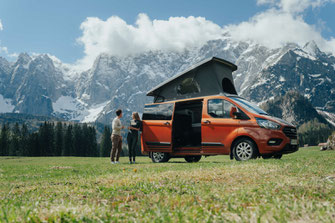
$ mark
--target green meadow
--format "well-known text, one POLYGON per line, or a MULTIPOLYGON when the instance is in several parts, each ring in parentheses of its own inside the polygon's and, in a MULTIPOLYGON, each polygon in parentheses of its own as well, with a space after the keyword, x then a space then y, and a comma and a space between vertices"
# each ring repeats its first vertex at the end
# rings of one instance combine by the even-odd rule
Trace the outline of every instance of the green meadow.
POLYGON ((152 163, 148 157, 138 157, 138 163, 131 165, 127 163, 127 157, 121 158, 121 164, 111 165, 108 158, 54 157, 0 157, 0 222, 289 222, 335 222, 335 151, 319 151, 318 147, 301 148, 294 154, 284 155, 281 160, 267 159, 260 159, 244 162, 232 161, 226 156, 203 157, 199 163, 187 163, 182 159, 172 159, 167 163, 152 163))

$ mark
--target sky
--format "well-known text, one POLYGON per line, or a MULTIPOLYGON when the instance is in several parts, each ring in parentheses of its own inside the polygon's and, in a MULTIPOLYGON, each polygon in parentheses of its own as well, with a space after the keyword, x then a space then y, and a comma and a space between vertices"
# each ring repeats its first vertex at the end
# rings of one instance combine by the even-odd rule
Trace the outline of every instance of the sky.
POLYGON ((47 53, 56 57, 65 63, 76 65, 83 69, 89 68, 100 53, 108 53, 114 55, 126 55, 140 53, 149 50, 171 50, 177 51, 187 48, 199 46, 209 40, 219 38, 227 31, 234 40, 252 40, 269 47, 276 48, 288 42, 294 42, 302 46, 309 41, 314 40, 322 50, 335 53, 335 0, 234 0, 229 1, 217 0, 168 0, 101 0, 97 1, 89 0, 59 0, 55 1, 43 0, 0 0, 0 56, 14 62, 20 52, 26 52, 32 54, 47 53))

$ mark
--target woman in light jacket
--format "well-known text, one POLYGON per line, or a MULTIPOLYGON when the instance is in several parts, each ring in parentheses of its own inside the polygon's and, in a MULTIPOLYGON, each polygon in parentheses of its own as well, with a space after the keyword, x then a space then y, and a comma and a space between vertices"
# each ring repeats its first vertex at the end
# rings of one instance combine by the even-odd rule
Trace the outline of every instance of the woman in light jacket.
POLYGON ((139 115, 137 112, 133 112, 132 115, 132 119, 129 127, 128 128, 129 130, 127 136, 128 147, 129 155, 129 163, 131 164, 135 163, 136 152, 135 148, 136 149, 138 138, 138 132, 139 132, 141 128, 142 122, 140 119, 139 115))

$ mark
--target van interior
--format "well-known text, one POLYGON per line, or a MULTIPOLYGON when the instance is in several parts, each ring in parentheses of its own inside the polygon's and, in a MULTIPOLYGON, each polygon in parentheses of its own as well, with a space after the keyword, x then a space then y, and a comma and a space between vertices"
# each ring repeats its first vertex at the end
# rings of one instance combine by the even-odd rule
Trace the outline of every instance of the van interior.
POLYGON ((173 139, 173 146, 176 151, 181 147, 201 147, 201 124, 203 100, 195 100, 191 101, 177 102, 175 106, 175 110, 174 114, 173 123, 172 135, 173 139))

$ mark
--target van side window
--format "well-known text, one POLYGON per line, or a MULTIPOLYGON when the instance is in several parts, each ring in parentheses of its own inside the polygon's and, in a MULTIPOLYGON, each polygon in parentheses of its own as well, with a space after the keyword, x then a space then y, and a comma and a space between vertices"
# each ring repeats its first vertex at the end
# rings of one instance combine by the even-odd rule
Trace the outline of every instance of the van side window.
POLYGON ((225 100, 221 99, 212 99, 208 100, 208 114, 214 118, 231 118, 230 116, 230 112, 232 107, 236 107, 231 103, 225 100))
POLYGON ((199 93, 200 91, 200 87, 196 80, 193 78, 186 78, 176 87, 177 93, 178 95, 182 95, 195 93, 199 93))
POLYGON ((208 114, 214 118, 223 118, 223 100, 221 99, 211 99, 209 100, 208 101, 208 114))
POLYGON ((169 103, 167 104, 162 104, 146 105, 144 109, 143 118, 143 120, 171 120, 172 118, 173 111, 174 105, 173 103, 169 103))

